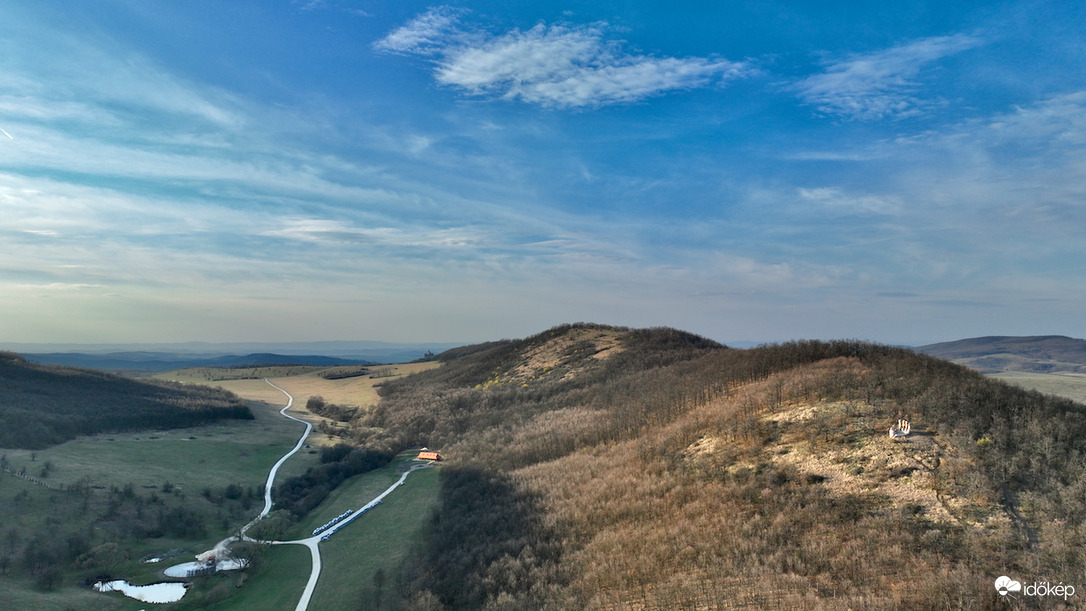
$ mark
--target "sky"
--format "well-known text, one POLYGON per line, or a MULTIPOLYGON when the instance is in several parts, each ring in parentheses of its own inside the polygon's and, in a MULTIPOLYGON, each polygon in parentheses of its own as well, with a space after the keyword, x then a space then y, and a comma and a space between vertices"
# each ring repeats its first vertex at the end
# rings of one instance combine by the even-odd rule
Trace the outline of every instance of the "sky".
POLYGON ((40 0, 0 3, 0 348, 6 342, 318 341, 351 340, 473 342, 526 336, 563 323, 585 321, 637 327, 671 326, 728 343, 847 337, 912 346, 984 335, 1086 334, 1086 4, 1068 1, 952 2, 617 1, 433 2, 358 0, 40 0))

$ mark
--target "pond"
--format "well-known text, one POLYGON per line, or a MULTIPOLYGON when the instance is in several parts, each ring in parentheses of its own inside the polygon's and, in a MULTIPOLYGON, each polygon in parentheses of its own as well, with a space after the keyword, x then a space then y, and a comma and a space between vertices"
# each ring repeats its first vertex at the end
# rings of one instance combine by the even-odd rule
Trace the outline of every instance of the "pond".
POLYGON ((124 580, 115 580, 108 582, 99 582, 94 585, 93 589, 100 592, 120 592, 129 597, 143 602, 154 603, 167 603, 179 601, 185 594, 187 590, 187 585, 179 582, 169 582, 140 586, 135 586, 124 580))
POLYGON ((241 569, 247 567, 247 562, 243 559, 224 559, 219 561, 214 565, 214 569, 206 562, 192 562, 184 563, 172 566, 162 571, 167 577, 182 578, 188 578, 204 572, 210 572, 241 569))

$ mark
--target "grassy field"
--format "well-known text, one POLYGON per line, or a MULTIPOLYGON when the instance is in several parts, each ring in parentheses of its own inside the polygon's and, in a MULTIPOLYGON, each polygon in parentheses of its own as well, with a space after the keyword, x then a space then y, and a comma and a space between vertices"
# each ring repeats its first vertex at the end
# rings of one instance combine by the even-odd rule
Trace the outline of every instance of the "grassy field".
POLYGON ((271 378, 277 384, 295 396, 295 405, 302 410, 309 396, 321 395, 327 402, 364 408, 375 406, 379 399, 375 386, 390 379, 439 366, 438 362, 425 362, 375 366, 371 370, 371 374, 335 380, 323 379, 318 372, 333 368, 313 367, 271 367, 236 369, 199 368, 181 370, 156 374, 155 378, 222 387, 249 399, 281 404, 283 395, 263 382, 263 378, 271 378))
POLYGON ((1044 393, 1068 398, 1081 403, 1086 403, 1086 375, 1069 373, 1057 374, 1045 374, 1018 372, 999 372, 990 376, 1020 387, 1035 390, 1044 393))
MULTIPOLYGON (((439 483, 437 469, 426 469, 414 473, 380 505, 349 524, 321 546, 322 570, 310 609, 346 609, 369 608, 379 591, 393 587, 392 580, 375 582, 375 574, 391 576, 424 529, 430 508, 436 502, 439 483)), ((213 609, 258 609, 270 611, 288 611, 294 609, 311 569, 308 549, 300 545, 280 545, 267 547, 261 567, 249 577, 244 588, 213 609)), ((313 512, 298 523, 283 539, 308 538, 314 529, 349 508, 357 509, 387 489, 410 464, 412 453, 404 453, 388 466, 350 479, 339 487, 313 512)))
POLYGON ((89 609, 105 611, 124 611, 140 609, 146 609, 147 604, 129 599, 120 595, 112 596, 105 596, 88 588, 67 588, 54 592, 45 593, 34 590, 10 587, 0 587, 0 608, 7 610, 22 609, 36 611, 70 611, 76 609, 89 609))
POLYGON ((285 539, 299 539, 311 536, 313 530, 349 509, 357 509, 377 496, 398 479, 406 467, 406 455, 402 455, 387 466, 349 479, 330 494, 326 500, 297 524, 285 535, 285 539))
MULTIPOLYGON (((430 506, 436 502, 438 487, 437 468, 411 474, 402 486, 387 497, 381 505, 357 519, 321 546, 322 572, 310 609, 335 609, 358 608, 362 601, 372 601, 377 594, 374 577, 379 572, 390 577, 424 527, 430 506)), ((346 510, 359 508, 393 484, 410 465, 414 452, 401 455, 386 467, 347 480, 312 512, 301 520, 283 537, 287 540, 309 537, 314 529, 346 510)), ((317 394, 332 403, 365 407, 375 405, 379 399, 375 385, 387 380, 389 376, 361 376, 328 381, 312 371, 298 376, 272 379, 274 383, 294 396, 293 415, 315 421, 320 419, 303 409, 308 398, 317 394)), ((244 589, 245 595, 233 597, 215 608, 232 609, 293 609, 298 599, 287 596, 262 598, 259 606, 248 600, 251 591, 282 587, 278 581, 284 570, 304 577, 296 590, 300 593, 310 569, 309 553, 302 546, 274 546, 274 550, 285 547, 301 550, 294 565, 256 571, 244 589)), ((272 400, 266 389, 283 396, 265 383, 252 380, 222 381, 221 386, 246 398, 272 400)), ((434 367, 437 363, 413 363, 391 366, 389 373, 399 376, 434 367)), ((315 431, 310 438, 314 445, 335 442, 315 431)), ((383 589, 392 588, 392 583, 383 583, 383 589)))
MULTIPOLYGON (((333 421, 311 413, 305 407, 310 396, 320 396, 329 403, 369 409, 379 403, 378 385, 391 379, 439 366, 438 362, 425 362, 375 366, 368 375, 332 380, 321 377, 319 372, 344 368, 301 367, 269 367, 238 369, 196 368, 161 373, 154 376, 161 379, 221 387, 247 399, 282 406, 286 397, 263 380, 253 377, 263 374, 294 397, 294 402, 289 414, 307 420, 317 425, 323 421, 335 425, 333 421), (217 377, 218 370, 225 373, 217 377)), ((344 440, 323 433, 315 429, 308 442, 317 447, 334 444, 344 440)))
MULTIPOLYGON (((272 380, 295 396, 297 405, 300 396, 308 397, 315 395, 322 396, 327 402, 366 408, 376 405, 379 400, 376 386, 391 379, 439 366, 438 362, 424 362, 382 366, 374 369, 376 375, 369 375, 333 380, 327 380, 314 373, 272 380), (387 372, 377 374, 377 369, 387 372)), ((305 401, 301 399, 301 406, 305 406, 305 401)))
MULTIPOLYGON (((1 450, 16 471, 25 467, 30 474, 37 475, 47 461, 54 466, 45 482, 62 487, 88 477, 92 485, 110 486, 131 483, 140 488, 147 486, 159 487, 167 481, 187 491, 199 491, 206 487, 221 487, 234 482, 244 485, 263 485, 271 465, 293 446, 304 429, 303 425, 281 417, 276 407, 254 402, 251 407, 255 417, 254 421, 228 421, 190 428, 132 433, 106 434, 80 438, 45 450, 1 450)), ((314 456, 300 453, 290 468, 301 472, 317 460, 314 456)), ((281 399, 283 394, 270 387, 281 399)))
MULTIPOLYGON (((321 546, 323 571, 311 604, 311 609, 360 609, 377 608, 381 596, 395 587, 392 579, 398 566, 424 531, 432 507, 437 501, 439 474, 437 468, 422 470, 409 475, 404 484, 384 499, 383 503, 349 524, 321 546)), ((398 470, 387 475, 375 472, 373 479, 362 475, 345 487, 344 496, 367 496, 379 477, 382 489, 398 478, 398 470)))
MULTIPOLYGON (((263 503, 254 496, 262 487, 271 465, 295 444, 304 427, 277 413, 287 400, 283 394, 260 379, 235 379, 212 382, 251 400, 255 420, 226 422, 182 429, 89 436, 39 451, 0 449, 10 470, 37 477, 48 464, 45 488, 6 473, 0 474, 0 533, 21 532, 13 545, 0 539, 0 555, 18 563, 18 552, 36 533, 98 530, 97 517, 125 491, 152 513, 174 506, 195 505, 218 517, 207 524, 206 538, 190 539, 163 537, 117 540, 123 549, 108 574, 139 584, 160 582, 162 568, 190 560, 256 515, 263 503), (233 483, 243 486, 250 498, 248 508, 226 511, 207 498, 206 491, 217 493, 233 483), (157 564, 143 564, 141 558, 175 549, 177 556, 157 564), (90 502, 83 508, 83 497, 65 489, 83 482, 90 502)), ((437 494, 437 469, 416 473, 381 505, 323 545, 324 568, 312 608, 355 608, 361 598, 373 594, 375 572, 391 575, 419 531, 437 494)), ((309 575, 309 551, 302 546, 273 546, 265 549, 260 566, 244 572, 229 572, 198 580, 183 600, 170 608, 293 609, 309 575)), ((51 591, 43 591, 28 578, 0 571, 0 609, 142 609, 148 605, 119 596, 94 593, 84 581, 87 571, 67 567, 59 584, 51 591)), ((304 409, 309 395, 321 395, 329 402, 366 407, 377 403, 376 385, 390 378, 386 375, 327 380, 316 375, 316 368, 267 368, 279 370, 258 373, 301 374, 273 380, 296 397, 292 414, 315 422, 321 420, 304 409)), ((302 519, 286 537, 308 537, 313 529, 348 508, 359 508, 393 483, 411 459, 406 454, 384 468, 348 480, 311 514, 302 519)), ((303 450, 287 461, 279 471, 278 481, 304 472, 319 461, 318 447, 332 440, 314 432, 303 450)), ((426 363, 392 366, 381 372, 398 376, 437 365, 426 363)))
MULTIPOLYGON (((217 493, 230 484, 239 484, 251 493, 260 493, 272 465, 295 444, 304 426, 281 417, 275 405, 252 403, 255 421, 231 421, 183 429, 90 436, 39 451, 0 449, 12 471, 39 477, 43 468, 50 466, 45 488, 6 473, 0 474, 0 523, 5 538, 0 553, 14 564, 20 562, 22 545, 43 533, 100 532, 99 517, 119 497, 114 491, 129 489, 133 498, 143 499, 147 519, 174 506, 198 507, 209 516, 220 515, 207 523, 206 538, 182 540, 164 537, 123 540, 107 534, 121 546, 120 559, 110 573, 138 584, 160 581, 159 571, 173 563, 191 561, 194 554, 205 550, 256 515, 263 500, 251 500, 248 508, 228 512, 203 496, 205 488, 217 493), (175 559, 158 564, 142 564, 139 559, 173 549, 186 550, 175 559), (83 496, 65 490, 81 480, 89 484, 90 493, 85 508, 83 496), (14 530, 19 539, 10 546, 5 537, 14 530)), ((83 582, 86 572, 68 566, 54 591, 43 591, 18 573, 4 571, 0 576, 0 609, 120 609, 145 607, 128 605, 127 599, 94 593, 83 582)), ((315 449, 298 453, 280 469, 279 480, 302 472, 319 460, 315 449)), ((272 392, 276 404, 281 407, 286 401, 282 394, 261 381, 272 392)))
MULTIPOLYGON (((45 489, 7 474, 0 474, 0 523, 3 529, 3 543, 0 550, 7 555, 36 533, 44 530, 69 526, 78 520, 59 511, 69 499, 62 493, 45 489), (17 547, 9 547, 8 535, 11 531, 18 534, 17 547)), ((67 609, 125 609, 121 601, 108 601, 88 588, 78 587, 78 582, 74 576, 67 576, 62 587, 50 592, 44 592, 34 587, 31 581, 4 570, 0 578, 0 609, 62 610, 67 609)), ((17 556, 12 562, 18 562, 17 556)))
MULTIPOLYGON (((257 569, 250 571, 243 588, 238 589, 227 599, 212 606, 206 599, 202 601, 195 599, 187 603, 195 608, 212 608, 218 610, 231 610, 292 611, 296 606, 308 580, 311 568, 310 553, 309 549, 301 545, 277 545, 266 547, 260 565, 257 569)), ((311 604, 310 609, 319 609, 311 604)))

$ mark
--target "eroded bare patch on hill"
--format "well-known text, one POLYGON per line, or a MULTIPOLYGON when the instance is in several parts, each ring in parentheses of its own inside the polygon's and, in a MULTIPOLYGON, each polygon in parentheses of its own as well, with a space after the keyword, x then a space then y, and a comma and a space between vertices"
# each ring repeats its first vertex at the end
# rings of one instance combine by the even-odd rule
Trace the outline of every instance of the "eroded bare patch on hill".
POLYGON ((901 439, 891 439, 886 429, 887 419, 872 414, 872 406, 854 402, 822 402, 815 404, 790 404, 765 418, 781 424, 781 441, 774 447, 770 461, 774 464, 790 466, 802 474, 820 481, 830 493, 838 495, 875 494, 884 496, 895 510, 926 516, 934 522, 965 525, 975 528, 1004 527, 1010 523, 993 498, 975 492, 972 496, 960 495, 958 477, 967 473, 978 478, 976 462, 952 446, 940 441, 934 431, 919 423, 914 423, 911 435, 901 439))
MULTIPOLYGON (((922 421, 913 421, 911 435, 901 439, 891 439, 887 431, 894 420, 888 413, 903 414, 899 406, 888 401, 877 406, 858 397, 847 400, 810 400, 819 381, 848 379, 850 385, 871 375, 856 359, 833 359, 801 368, 740 389, 730 401, 767 406, 760 420, 772 430, 772 442, 728 466, 728 472, 754 468, 760 462, 792 470, 822 485, 831 494, 842 496, 867 494, 882 496, 891 508, 940 523, 960 525, 978 529, 1008 527, 1009 521, 975 459, 952 442, 940 437, 936 428, 922 421)), ((693 465, 712 460, 714 455, 724 450, 725 439, 707 433, 683 450, 686 458, 693 465)))
MULTIPOLYGON (((603 360, 621 351, 620 338, 622 332, 616 329, 584 327, 572 329, 539 346, 526 350, 524 354, 524 361, 513 370, 522 376, 532 375, 544 369, 552 369, 588 358, 603 360)), ((569 371, 566 375, 574 375, 575 371, 569 371)))
POLYGON ((622 338, 625 332, 616 328, 594 327, 574 327, 555 333, 545 341, 525 349, 514 365, 495 369, 490 378, 479 387, 488 388, 499 385, 512 384, 527 386, 536 381, 563 381, 573 379, 590 367, 623 351, 622 338))

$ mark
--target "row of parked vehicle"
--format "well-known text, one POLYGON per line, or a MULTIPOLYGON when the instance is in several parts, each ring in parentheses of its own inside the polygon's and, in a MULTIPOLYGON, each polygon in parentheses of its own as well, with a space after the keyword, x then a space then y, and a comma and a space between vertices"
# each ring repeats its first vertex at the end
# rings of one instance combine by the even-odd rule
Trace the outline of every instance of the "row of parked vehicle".
POLYGON ((312 533, 314 536, 330 528, 338 523, 342 520, 347 517, 353 513, 353 509, 348 509, 348 510, 338 516, 337 516, 325 524, 315 529, 312 533))
MULTIPOLYGON (((347 510, 347 511, 313 531, 313 536, 328 530, 353 513, 353 510, 347 510)), ((358 511, 359 516, 360 515, 382 503, 381 499, 369 503, 358 511)), ((334 529, 326 534, 321 539, 321 541, 328 541, 331 535, 336 531, 334 529)))

